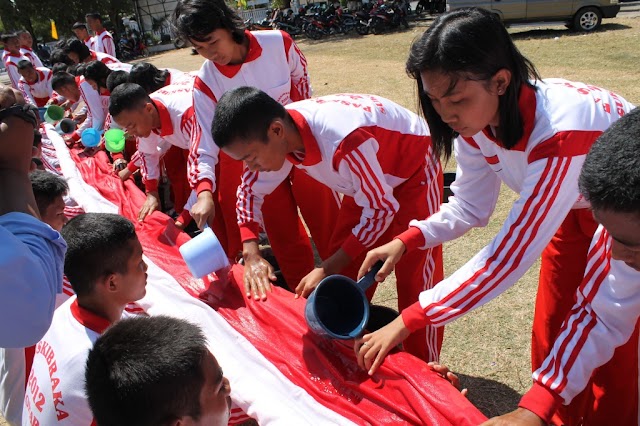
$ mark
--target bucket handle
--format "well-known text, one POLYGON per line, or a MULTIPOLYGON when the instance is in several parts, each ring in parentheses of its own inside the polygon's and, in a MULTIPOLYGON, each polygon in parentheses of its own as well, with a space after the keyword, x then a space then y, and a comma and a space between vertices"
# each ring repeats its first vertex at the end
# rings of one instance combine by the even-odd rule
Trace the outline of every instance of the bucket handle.
POLYGON ((371 268, 361 279, 357 281, 356 285, 365 292, 375 281, 375 276, 379 271, 384 264, 384 261, 380 260, 374 264, 371 268))

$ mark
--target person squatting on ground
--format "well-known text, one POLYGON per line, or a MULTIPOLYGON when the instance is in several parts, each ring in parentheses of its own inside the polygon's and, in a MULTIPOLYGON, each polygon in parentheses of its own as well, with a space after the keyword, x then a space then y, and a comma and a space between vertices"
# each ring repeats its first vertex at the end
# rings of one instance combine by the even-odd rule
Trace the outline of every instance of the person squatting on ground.
MULTIPOLYGON (((442 326, 494 298, 515 283, 541 254, 542 261, 532 336, 532 370, 537 370, 548 355, 562 323, 573 304, 575 293, 583 276, 590 242, 597 226, 578 188, 578 177, 587 152, 597 137, 633 106, 619 96, 595 86, 558 79, 541 80, 533 65, 517 49, 503 25, 495 15, 482 9, 465 9, 441 15, 411 48, 407 69, 416 80, 422 109, 430 128, 436 151, 449 156, 454 149, 458 167, 456 180, 452 185, 454 197, 429 219, 412 221, 410 229, 387 245, 369 253, 359 274, 363 274, 378 260, 387 259, 377 278, 385 278, 402 255, 418 248, 425 249, 459 237, 473 227, 486 225, 495 207, 501 182, 520 194, 497 236, 467 263, 433 289, 422 293, 418 301, 388 326, 364 337, 356 346, 360 364, 373 373, 388 351, 415 331, 427 325, 442 326)), ((595 424, 606 424, 606 419, 617 418, 624 424, 637 420, 635 394, 628 389, 628 372, 637 369, 637 338, 634 334, 628 345, 619 349, 612 362, 597 371, 592 384, 569 406, 560 408, 553 422, 574 425, 588 418, 595 424)))

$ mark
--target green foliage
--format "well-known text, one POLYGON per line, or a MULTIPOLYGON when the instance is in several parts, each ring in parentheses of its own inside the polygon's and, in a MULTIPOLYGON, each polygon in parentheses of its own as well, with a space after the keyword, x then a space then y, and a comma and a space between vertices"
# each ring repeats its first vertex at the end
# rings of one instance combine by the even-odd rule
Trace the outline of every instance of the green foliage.
POLYGON ((111 25, 106 25, 109 30, 119 30, 121 26, 121 16, 133 13, 133 2, 129 0, 56 0, 52 1, 32 0, 0 0, 0 13, 3 29, 10 31, 20 29, 26 29, 32 33, 35 39, 51 41, 50 20, 55 20, 59 38, 72 36, 71 26, 78 21, 84 22, 86 13, 93 12, 102 13, 104 22, 111 21, 111 25))

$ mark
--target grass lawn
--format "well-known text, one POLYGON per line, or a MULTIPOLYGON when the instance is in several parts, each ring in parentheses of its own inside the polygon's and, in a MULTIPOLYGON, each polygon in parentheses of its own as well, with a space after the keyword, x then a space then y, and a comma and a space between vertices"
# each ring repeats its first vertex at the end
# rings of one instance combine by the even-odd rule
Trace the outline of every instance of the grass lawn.
MULTIPOLYGON (((464 386, 469 388, 469 398, 489 417, 514 409, 521 395, 530 385, 530 332, 539 267, 537 263, 516 285, 492 302, 446 327, 442 361, 460 374, 464 386)), ((607 19, 600 30, 593 34, 572 33, 560 26, 547 28, 525 27, 510 30, 518 46, 536 65, 543 77, 559 77, 586 82, 612 90, 634 103, 640 103, 640 86, 637 81, 640 61, 640 19, 607 19)), ((411 41, 422 33, 426 27, 426 22, 402 32, 361 37, 338 37, 317 41, 300 40, 299 45, 307 58, 315 96, 342 92, 371 93, 387 97, 413 110, 417 110, 414 84, 404 72, 404 64, 411 41)), ((444 252, 446 273, 450 274, 468 260, 496 234, 516 197, 510 190, 504 188, 490 224, 486 228, 474 230, 455 241, 445 244, 444 252)), ((153 56, 149 61, 160 67, 172 67, 188 71, 197 70, 202 62, 200 56, 190 56, 190 48, 153 56)), ((375 301, 395 308, 396 298, 393 279, 378 287, 375 301)), ((446 168, 453 171, 456 167, 451 161, 446 168)))

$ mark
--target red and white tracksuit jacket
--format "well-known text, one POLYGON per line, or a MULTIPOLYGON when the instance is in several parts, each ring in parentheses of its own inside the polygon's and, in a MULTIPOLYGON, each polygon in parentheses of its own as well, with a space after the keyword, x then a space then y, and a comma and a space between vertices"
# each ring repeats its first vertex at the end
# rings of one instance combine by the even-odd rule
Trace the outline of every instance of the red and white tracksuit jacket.
POLYGON ((20 48, 20 53, 28 59, 32 64, 34 68, 40 67, 44 67, 43 63, 42 62, 35 52, 30 47, 22 46, 20 48))
POLYGON ((91 37, 86 38, 83 42, 90 50, 95 50, 94 48, 93 37, 89 36, 91 37))
POLYGON ((116 53, 114 41, 112 36, 105 28, 101 32, 97 33, 93 38, 93 49, 97 52, 104 53, 113 57, 116 57, 116 53))
POLYGON ((109 95, 101 95, 87 82, 83 76, 76 77, 76 82, 81 94, 81 98, 84 102, 87 108, 87 113, 86 118, 80 125, 76 131, 71 135, 71 139, 75 141, 79 141, 84 130, 88 128, 93 128, 99 131, 103 130, 108 113, 109 95))
MULTIPOLYGON (((235 210, 236 198, 236 189, 240 182, 243 168, 242 163, 220 153, 211 136, 211 124, 218 99, 228 90, 247 85, 256 87, 264 91, 283 105, 311 97, 311 91, 305 58, 289 35, 280 31, 245 31, 250 46, 243 64, 222 66, 206 60, 197 76, 194 89, 194 104, 198 125, 192 142, 189 163, 189 178, 191 186, 198 194, 204 190, 217 191, 213 199, 219 203, 215 219, 226 232, 221 236, 229 256, 234 258, 242 248, 235 210)), ((321 257, 327 256, 331 229, 329 225, 337 215, 339 200, 329 189, 308 178, 304 173, 295 174, 270 196, 265 207, 265 228, 286 282, 293 288, 314 267, 313 254, 310 240, 298 214, 299 207, 311 232, 321 257)))
MULTIPOLYGON (((535 413, 549 423, 556 406, 562 403, 568 404, 586 387, 595 369, 605 364, 613 357, 615 349, 627 342, 636 329, 636 325, 640 314, 640 273, 622 262, 611 258, 611 238, 601 225, 594 236, 589 252, 584 278, 577 292, 575 304, 566 319, 549 355, 541 367, 533 374, 534 386, 522 399, 519 405, 535 413)), ((637 406, 637 377, 631 377, 627 384, 628 392, 636 395, 637 406)), ((638 376, 637 365, 635 370, 625 370, 624 374, 638 376)), ((614 424, 618 424, 615 414, 608 419, 614 424)), ((615 395, 619 398, 627 398, 622 395, 615 395)))
MULTIPOLYGON (((494 298, 515 283, 542 253, 540 276, 532 332, 532 369, 537 370, 550 352, 565 317, 570 310, 586 266, 586 257, 596 225, 586 203, 579 194, 578 178, 586 153, 598 136, 633 106, 617 95, 598 87, 556 79, 550 79, 535 83, 536 90, 526 87, 521 88, 519 105, 524 124, 524 135, 513 149, 505 150, 487 129, 471 138, 457 138, 455 152, 458 163, 457 179, 451 187, 455 195, 437 214, 425 221, 414 221, 411 228, 400 236, 409 248, 426 247, 456 238, 474 226, 484 226, 494 209, 501 181, 520 194, 503 226, 491 243, 436 288, 421 294, 418 302, 402 313, 405 324, 413 331, 427 324, 439 326, 447 323, 494 298)), ((618 350, 612 362, 598 369, 590 386, 568 406, 561 406, 554 416, 553 424, 600 424, 616 412, 620 418, 638 417, 632 413, 637 404, 637 398, 626 391, 624 398, 617 396, 624 387, 626 367, 637 369, 637 339, 618 350)))
POLYGON ((160 162, 162 158, 172 146, 184 151, 184 165, 177 164, 181 171, 179 175, 174 174, 167 168, 174 191, 174 199, 176 203, 176 211, 180 211, 185 204, 191 191, 188 185, 186 164, 195 121, 195 114, 193 110, 193 83, 195 76, 185 75, 191 77, 178 80, 175 84, 166 86, 151 94, 150 96, 158 111, 161 123, 160 129, 153 131, 147 138, 138 138, 137 147, 141 162, 140 170, 147 192, 157 190, 159 179, 161 175, 160 162))
POLYGON ((458 166, 456 179, 451 188, 455 195, 434 215, 423 221, 412 221, 410 229, 401 236, 409 248, 421 247, 426 248, 457 238, 472 228, 486 225, 496 205, 501 182, 520 194, 497 236, 466 264, 435 288, 421 294, 418 302, 403 314, 408 327, 414 330, 428 324, 443 325, 496 297, 516 282, 540 255, 571 209, 587 208, 588 204, 579 194, 578 177, 587 152, 598 136, 633 106, 620 97, 603 89, 559 79, 548 79, 535 83, 536 90, 522 87, 519 103, 524 122, 524 135, 514 148, 507 150, 486 130, 470 138, 457 138, 455 148, 455 155, 458 166))
MULTIPOLYGON (((289 155, 281 170, 270 172, 245 172, 238 193, 237 211, 243 240, 257 238, 263 200, 288 176, 293 167, 301 169, 319 182, 345 195, 338 220, 330 225, 334 228, 333 248, 334 252, 340 248, 352 259, 355 270, 361 265, 360 259, 369 249, 389 241, 416 214, 428 216, 436 212, 441 204, 440 163, 433 153, 430 134, 425 122, 415 114, 386 99, 372 95, 340 94, 302 101, 287 105, 287 109, 303 139, 305 150, 303 155, 289 155)), ((435 284, 436 269, 441 269, 441 257, 431 252, 419 252, 414 258, 403 258, 403 264, 397 267, 399 306, 403 308, 414 302, 403 293, 411 291, 414 296, 435 284)), ((437 360, 440 345, 434 333, 425 341, 424 335, 420 342, 408 350, 424 359, 437 360)))
POLYGON ((16 55, 9 52, 5 50, 3 53, 3 59, 7 73, 9 76, 12 88, 19 90, 19 81, 21 76, 18 70, 17 65, 21 60, 28 60, 28 58, 22 54, 16 55))
POLYGON ((18 86, 24 97, 26 102, 43 108, 49 100, 53 99, 56 104, 63 98, 53 90, 51 84, 53 73, 49 68, 42 67, 35 68, 38 78, 37 82, 31 83, 27 82, 24 77, 20 77, 18 86))
POLYGON ((227 91, 237 87, 248 85, 259 88, 284 105, 294 101, 308 98, 312 95, 306 67, 306 60, 290 37, 281 31, 267 31, 251 32, 245 32, 250 41, 249 51, 244 63, 240 66, 219 66, 211 61, 205 61, 197 75, 194 90, 194 106, 199 126, 198 131, 194 135, 190 165, 190 184, 199 193, 203 190, 216 190, 215 172, 219 151, 211 136, 211 125, 218 99, 227 91))

